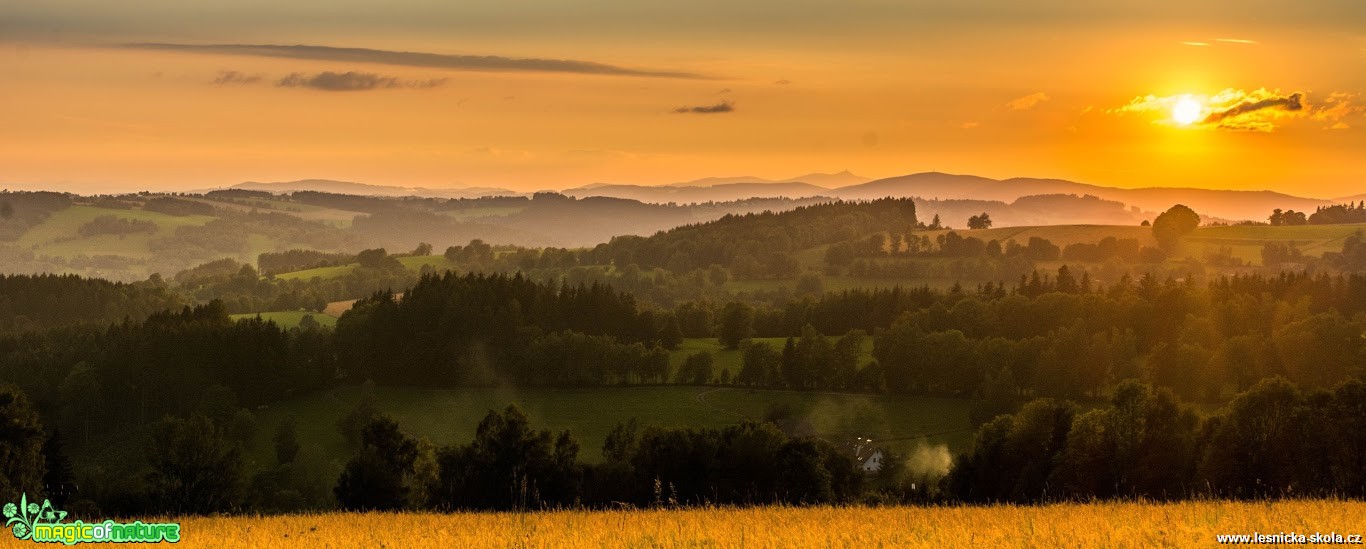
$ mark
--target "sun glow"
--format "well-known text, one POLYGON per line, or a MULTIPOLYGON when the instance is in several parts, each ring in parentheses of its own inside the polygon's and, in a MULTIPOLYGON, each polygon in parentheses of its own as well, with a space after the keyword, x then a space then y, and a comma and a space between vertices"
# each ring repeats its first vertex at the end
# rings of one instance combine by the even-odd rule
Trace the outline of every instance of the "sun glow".
POLYGON ((1200 102, 1193 98, 1187 96, 1182 98, 1173 106, 1171 114, 1173 120, 1178 124, 1184 126, 1191 125, 1200 119, 1203 107, 1200 102))

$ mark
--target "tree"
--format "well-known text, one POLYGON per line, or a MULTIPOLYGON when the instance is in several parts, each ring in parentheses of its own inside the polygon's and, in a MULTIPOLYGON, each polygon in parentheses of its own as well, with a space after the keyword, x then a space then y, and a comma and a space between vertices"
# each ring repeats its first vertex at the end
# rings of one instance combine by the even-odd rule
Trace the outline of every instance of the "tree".
POLYGON ((850 330, 836 342, 833 352, 833 378, 827 381, 829 388, 854 388, 855 382, 858 372, 858 364, 863 344, 866 338, 866 332, 859 330, 850 330))
POLYGON ((202 514, 227 511, 238 503, 243 477, 243 458, 240 446, 232 441, 206 416, 196 414, 187 419, 167 417, 154 427, 151 444, 147 447, 147 459, 151 470, 147 476, 153 498, 162 512, 202 514))
POLYGON ((388 416, 383 415, 372 418, 361 431, 361 452, 348 462, 339 479, 334 491, 339 502, 343 508, 351 510, 396 510, 406 506, 411 488, 409 481, 415 470, 415 466, 419 453, 417 442, 403 434, 394 420, 388 416))
POLYGON ((1293 449, 1298 447, 1297 436, 1302 429, 1297 417, 1304 400, 1300 391, 1283 378, 1264 379, 1247 392, 1241 394, 1226 406, 1222 415, 1211 419, 1209 439, 1199 466, 1199 476, 1219 496, 1248 498, 1280 495, 1293 488, 1298 459, 1293 449))
POLYGON ((1200 220, 1199 215, 1189 208, 1181 204, 1177 204, 1158 216, 1152 224, 1153 235, 1164 250, 1171 251, 1176 248, 1179 238, 1193 231, 1199 226, 1200 220))
POLYGON ((731 302, 726 305, 723 311, 720 330, 718 334, 719 342, 728 349, 737 349, 740 342, 750 338, 753 334, 754 310, 747 304, 739 302, 731 302))
POLYGON ((676 315, 668 314, 665 320, 664 326, 659 335, 660 345, 668 350, 676 350, 682 343, 684 339, 684 335, 679 320, 676 315))
POLYGON ((772 385, 781 366, 781 355, 769 344, 765 342, 749 342, 743 348, 741 369, 736 378, 737 383, 749 386, 767 386, 772 385))
POLYGON ((972 230, 985 229, 992 227, 992 221, 987 213, 984 212, 979 215, 971 216, 968 220, 968 228, 972 230))
POLYGON ((12 386, 0 386, 0 502, 18 502, 22 493, 36 498, 43 493, 43 480, 46 470, 43 449, 46 438, 37 414, 31 407, 24 393, 12 386))
POLYGON ((416 256, 427 256, 432 255, 433 247, 430 243, 419 243, 411 255, 416 256))
POLYGON ((708 270, 708 279, 710 283, 716 286, 724 286, 730 279, 730 272, 725 268, 718 264, 711 264, 708 270))
POLYGON ((72 465, 65 449, 65 440, 60 431, 55 429, 45 442, 42 450, 44 457, 46 470, 43 478, 44 496, 53 500, 59 507, 71 500, 77 491, 72 465))
POLYGON ((291 417, 287 417, 279 425, 273 437, 274 446, 277 459, 277 463, 282 464, 292 463, 296 458, 300 448, 297 437, 294 419, 291 417))
POLYGON ((90 439, 91 421, 99 419, 103 401, 98 380, 94 371, 84 362, 78 362, 71 370, 58 387, 62 400, 67 419, 67 425, 79 425, 82 444, 88 444, 90 439))
MULTIPOLYGON (((442 509, 521 509, 533 504, 568 504, 578 492, 578 485, 582 472, 576 460, 579 446, 566 430, 554 438, 548 430, 533 431, 526 415, 518 407, 510 405, 501 412, 491 410, 479 424, 473 442, 464 446, 443 448, 438 454, 439 473, 437 486, 433 490, 433 504, 442 509)), ((619 432, 616 440, 628 446, 628 442, 620 440, 627 434, 619 432)))
POLYGON ((687 356, 677 373, 674 381, 681 384, 686 383, 702 385, 710 382, 712 378, 713 360, 712 354, 704 350, 687 356))
POLYGON ((978 429, 972 452, 955 460, 946 482, 950 492, 956 497, 968 502, 1038 502, 1047 495, 1048 481, 1065 447, 1076 413, 1075 404, 1047 399, 1038 399, 1027 404, 1014 416, 1000 416, 978 429))
POLYGON ((367 391, 355 407, 345 415, 338 420, 336 426, 349 447, 358 448, 362 442, 361 437, 364 427, 381 414, 376 407, 373 396, 367 391))
POLYGON ((638 433, 639 427, 637 419, 633 417, 628 422, 616 424, 606 437, 602 449, 602 455, 605 461, 621 463, 626 463, 635 452, 638 441, 638 433))
POLYGON ((819 274, 812 272, 808 272, 802 274, 798 279, 795 289, 799 294, 820 296, 823 292, 823 285, 822 280, 819 274))

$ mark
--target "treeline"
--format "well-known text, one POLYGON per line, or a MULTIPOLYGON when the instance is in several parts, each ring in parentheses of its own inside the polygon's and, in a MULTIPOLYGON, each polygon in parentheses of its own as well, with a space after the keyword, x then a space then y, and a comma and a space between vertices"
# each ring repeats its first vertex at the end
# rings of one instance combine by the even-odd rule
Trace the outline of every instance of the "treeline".
POLYGON ((127 320, 105 328, 87 326, 0 336, 0 378, 19 386, 47 415, 66 419, 67 432, 92 432, 111 431, 143 425, 164 415, 188 416, 204 402, 206 396, 221 391, 243 406, 252 407, 316 389, 336 381, 339 374, 330 333, 317 330, 284 330, 275 324, 254 319, 233 322, 219 302, 206 305, 152 314, 144 321, 127 320))
POLYGON ((866 203, 837 201, 832 203, 800 207, 789 211, 727 216, 710 223, 679 227, 647 238, 634 236, 618 237, 593 249, 589 263, 615 265, 619 268, 633 264, 642 269, 663 268, 678 274, 719 264, 739 279, 785 278, 797 274, 797 264, 790 254, 798 250, 855 239, 870 232, 891 230, 904 233, 916 224, 915 205, 911 199, 881 199, 866 203))
POLYGON ((265 311, 323 310, 329 302, 341 301, 396 288, 401 289, 415 284, 421 275, 409 269, 382 248, 363 251, 357 254, 328 254, 320 252, 282 253, 283 259, 266 259, 268 264, 292 261, 320 261, 347 260, 358 263, 354 268, 335 276, 311 279, 264 277, 252 266, 227 258, 208 262, 176 274, 173 279, 178 286, 201 303, 217 300, 223 302, 229 313, 247 313, 265 311))
POLYGON ((704 505, 820 504, 857 502, 863 496, 865 480, 847 451, 817 438, 789 438, 771 424, 747 422, 721 428, 638 428, 635 420, 617 425, 603 445, 601 463, 587 464, 578 461, 579 445, 568 432, 534 431, 523 412, 511 406, 500 412, 491 411, 480 423, 470 444, 427 449, 404 434, 393 420, 381 415, 371 418, 362 432, 361 450, 347 465, 334 490, 341 507, 353 510, 392 510, 422 508, 442 510, 500 510, 614 506, 669 507, 704 505))
POLYGON ((1366 351, 1360 336, 1366 328, 1366 277, 1300 279, 1289 274, 1277 279, 1242 278, 1224 279, 1203 290, 1172 282, 1158 283, 1148 277, 1133 287, 1117 285, 1103 294, 1081 292, 1083 285, 1060 274, 1049 291, 1031 299, 1021 292, 988 301, 971 298, 934 305, 906 316, 875 339, 875 353, 890 390, 985 396, 995 392, 1066 397, 1093 395, 1124 379, 1137 378, 1159 387, 1169 387, 1187 399, 1214 400, 1269 377, 1283 376, 1305 387, 1325 387, 1362 374, 1366 351), (1294 313, 1277 304, 1300 303, 1294 313))
POLYGON ((142 232, 149 233, 155 233, 158 229, 158 225, 154 221, 123 218, 112 216, 100 216, 80 226, 77 230, 78 234, 83 237, 88 237, 105 234, 118 235, 134 234, 142 232))
POLYGON ((150 198, 143 204, 142 208, 147 211, 156 212, 174 216, 189 216, 193 215, 206 216, 213 216, 216 210, 211 204, 167 196, 150 198))
POLYGON ((1267 379, 1241 394, 1212 415, 1204 416, 1169 391, 1130 381, 1117 386, 1103 406, 1087 409, 1067 400, 1037 399, 1011 414, 997 416, 979 429, 971 450, 955 458, 946 474, 921 466, 912 456, 887 454, 876 474, 863 473, 851 449, 814 437, 787 437, 774 424, 746 421, 720 428, 639 428, 635 420, 618 424, 606 437, 598 463, 580 461, 580 445, 570 433, 533 429, 526 415, 513 406, 486 414, 469 443, 438 446, 406 434, 398 423, 364 400, 337 424, 354 452, 342 469, 319 462, 319 456, 300 446, 294 421, 286 419, 272 435, 274 462, 246 468, 255 428, 250 413, 221 398, 210 399, 188 418, 166 417, 154 423, 130 460, 88 488, 74 481, 61 436, 45 427, 22 393, 0 387, 0 414, 9 435, 1 443, 10 459, 0 463, 0 497, 12 498, 21 492, 55 499, 60 507, 82 511, 78 516, 141 514, 268 513, 337 508, 352 510, 516 510, 621 506, 667 508, 716 505, 907 503, 1035 503, 1139 498, 1166 501, 1196 498, 1366 497, 1366 385, 1356 379, 1330 388, 1305 392, 1282 379, 1267 379))
POLYGON ((956 460, 944 484, 947 497, 971 503, 1026 503, 1121 498, 1172 500, 1196 497, 1252 499, 1287 497, 1366 498, 1366 386, 1357 379, 1326 389, 1303 392, 1283 379, 1267 379, 1239 395, 1215 415, 1204 418, 1169 392, 1129 381, 1115 389, 1108 406, 1087 411, 1070 402, 1045 399, 1029 402, 1017 414, 1000 416, 980 428, 973 449, 956 460))
POLYGON ((577 384, 620 383, 663 379, 653 373, 657 366, 634 368, 625 361, 606 360, 607 365, 620 364, 622 368, 583 371, 583 360, 571 360, 569 356, 600 357, 624 356, 658 362, 659 354, 645 350, 658 344, 667 320, 637 306, 633 297, 606 286, 557 287, 518 276, 448 273, 424 276, 399 299, 387 291, 359 301, 339 319, 336 329, 337 351, 350 373, 382 383, 437 385, 481 384, 500 379, 528 383, 544 381, 577 384), (572 334, 604 337, 583 339, 572 334), (545 340, 549 334, 562 334, 545 340))
POLYGON ((1366 223, 1366 201, 1360 201, 1354 206, 1349 203, 1317 208, 1314 214, 1310 215, 1308 219, 1308 224, 1335 224, 1358 223, 1366 223))
POLYGON ((327 252, 305 249, 292 249, 287 251, 277 252, 266 252, 259 254, 256 268, 264 275, 270 275, 330 266, 342 265, 354 262, 357 255, 340 252, 327 252))
POLYGON ((85 324, 102 327, 130 318, 139 320, 157 312, 184 306, 188 301, 165 285, 155 280, 131 284, 84 278, 73 275, 0 275, 0 334, 34 331, 85 324))
POLYGON ((1280 209, 1275 209, 1268 219, 1271 226, 1281 226, 1339 224, 1366 223, 1366 201, 1360 201, 1354 205, 1350 202, 1343 204, 1337 204, 1329 206, 1318 206, 1313 214, 1291 210, 1284 211, 1280 209))
POLYGON ((1123 265, 1143 264, 1155 265, 1166 260, 1169 255, 1160 248, 1141 245, 1137 239, 1122 239, 1107 237, 1095 243, 1072 243, 1062 248, 1045 238, 1031 237, 1022 244, 1013 239, 1004 242, 961 235, 955 231, 949 231, 931 239, 928 235, 876 233, 864 239, 830 244, 824 256, 824 272, 828 275, 848 275, 861 278, 937 278, 991 280, 1012 279, 1033 270, 1036 262, 1065 261, 1077 263, 1100 263, 1113 262, 1123 265))

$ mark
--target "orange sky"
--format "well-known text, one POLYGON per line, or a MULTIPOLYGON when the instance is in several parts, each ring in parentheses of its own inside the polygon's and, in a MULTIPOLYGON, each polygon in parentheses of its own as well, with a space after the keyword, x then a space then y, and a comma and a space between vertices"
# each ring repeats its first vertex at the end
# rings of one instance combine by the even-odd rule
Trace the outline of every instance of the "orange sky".
POLYGON ((1269 189, 1326 198, 1366 192, 1366 5, 1354 0, 1307 1, 1286 12, 1283 1, 1201 2, 1119 0, 1104 8, 1063 0, 1045 0, 1025 8, 1006 1, 884 0, 662 4, 526 0, 498 3, 311 1, 293 3, 211 0, 190 6, 170 0, 9 2, 0 21, 0 184, 16 188, 46 187, 79 192, 207 188, 240 182, 324 178, 410 186, 492 186, 531 191, 603 182, 656 184, 713 176, 750 175, 775 178, 847 169, 872 178, 932 170, 1000 177, 1057 177, 1105 185, 1269 189), (389 51, 586 61, 644 72, 687 73, 696 77, 546 71, 543 67, 414 66, 400 57, 318 60, 285 48, 267 56, 187 48, 129 48, 126 43, 177 44, 301 44, 389 51), (1185 94, 1205 99, 1204 120, 1185 128, 1170 123, 1170 100, 1185 94), (725 112, 691 112, 726 103, 725 112))

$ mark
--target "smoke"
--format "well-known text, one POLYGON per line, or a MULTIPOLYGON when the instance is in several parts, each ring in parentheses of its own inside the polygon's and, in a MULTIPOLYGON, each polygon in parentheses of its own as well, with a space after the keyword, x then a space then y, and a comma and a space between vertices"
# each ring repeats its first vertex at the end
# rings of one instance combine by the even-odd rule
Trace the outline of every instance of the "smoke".
POLYGON ((946 444, 931 445, 923 442, 917 442, 906 458, 904 465, 907 472, 914 478, 923 479, 927 481, 935 481, 948 475, 952 462, 952 456, 946 444))
POLYGON ((890 434, 889 423, 883 408, 863 399, 843 399, 822 398, 801 415, 819 432, 845 434, 851 436, 884 437, 890 434))

